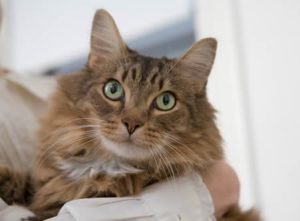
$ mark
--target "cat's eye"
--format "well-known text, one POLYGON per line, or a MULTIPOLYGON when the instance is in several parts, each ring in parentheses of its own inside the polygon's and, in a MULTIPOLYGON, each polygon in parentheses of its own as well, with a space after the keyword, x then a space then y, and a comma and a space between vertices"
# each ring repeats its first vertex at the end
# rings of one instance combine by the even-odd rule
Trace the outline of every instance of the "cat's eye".
POLYGON ((109 80, 104 86, 103 91, 106 97, 111 100, 115 101, 119 100, 123 97, 124 93, 123 87, 121 85, 118 81, 114 80, 109 80))
POLYGON ((169 92, 164 92, 155 99, 154 104, 155 108, 162 111, 168 111, 174 108, 175 104, 176 104, 176 100, 173 94, 169 92))

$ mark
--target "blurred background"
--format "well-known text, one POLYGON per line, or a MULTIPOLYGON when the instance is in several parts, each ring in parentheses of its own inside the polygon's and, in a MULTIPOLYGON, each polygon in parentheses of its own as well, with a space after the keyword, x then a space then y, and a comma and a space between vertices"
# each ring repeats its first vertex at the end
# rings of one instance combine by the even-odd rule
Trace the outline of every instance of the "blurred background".
POLYGON ((1 0, 5 13, 0 40, 0 64, 25 75, 40 74, 54 75, 61 74, 80 68, 85 62, 88 55, 91 24, 95 9, 104 8, 112 14, 124 39, 129 46, 145 54, 157 57, 164 56, 176 57, 182 53, 198 39, 209 36, 217 38, 219 46, 216 62, 210 78, 208 87, 210 99, 218 111, 218 124, 224 137, 224 144, 227 158, 236 170, 241 181, 241 203, 245 209, 254 205, 261 209, 266 221, 300 220, 300 90, 300 0, 294 0, 154 0, 150 1, 130 0, 126 1, 116 0, 54 0, 50 1, 30 0, 1 0))

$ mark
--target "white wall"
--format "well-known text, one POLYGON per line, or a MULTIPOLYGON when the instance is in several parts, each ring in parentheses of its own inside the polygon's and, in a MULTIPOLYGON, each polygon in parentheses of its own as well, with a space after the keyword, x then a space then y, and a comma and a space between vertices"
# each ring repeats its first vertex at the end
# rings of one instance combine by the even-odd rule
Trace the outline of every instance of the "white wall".
POLYGON ((5 37, 7 37, 9 32, 7 24, 7 16, 4 16, 3 13, 7 8, 7 1, 5 0, 0 0, 0 65, 2 66, 8 62, 5 61, 9 60, 8 58, 9 56, 9 52, 8 46, 9 42, 5 40, 9 40, 5 37), (5 59, 6 57, 7 59, 5 59))
POLYGON ((243 41, 245 53, 245 68, 247 72, 247 77, 251 111, 254 138, 254 147, 257 153, 258 173, 260 188, 261 202, 264 209, 269 220, 300 220, 300 188, 300 142, 299 138, 300 132, 300 89, 299 85, 300 81, 300 68, 299 64, 300 58, 300 27, 299 23, 300 19, 300 1, 294 0, 279 0, 249 1, 243 0, 240 4, 241 25, 243 34, 243 41))
POLYGON ((47 67, 53 64, 62 63, 68 60, 87 53, 89 46, 90 31, 92 19, 96 10, 100 8, 105 8, 112 14, 120 28, 121 33, 126 40, 146 33, 152 30, 188 15, 190 7, 188 0, 169 0, 161 1, 157 0, 147 1, 132 0, 128 1, 112 0, 53 0, 49 1, 33 0, 3 0, 7 2, 6 14, 7 21, 10 31, 6 33, 5 43, 11 45, 7 51, 8 57, 4 60, 8 66, 23 73, 29 70, 35 70, 47 67))
POLYGON ((220 49, 210 88, 210 95, 220 112, 220 124, 224 133, 229 157, 241 177, 242 185, 242 203, 247 206, 254 204, 259 205, 267 221, 300 220, 300 171, 300 139, 300 98, 300 68, 299 64, 300 58, 300 1, 293 0, 197 0, 198 15, 197 26, 200 34, 217 36, 220 43, 220 49))
POLYGON ((210 36, 218 39, 218 50, 215 64, 209 80, 208 93, 211 101, 218 111, 218 124, 224 139, 224 145, 226 157, 234 167, 238 174, 242 186, 240 200, 243 207, 249 207, 257 203, 257 196, 256 191, 257 189, 255 171, 254 167, 255 163, 251 146, 251 132, 248 123, 248 113, 246 109, 246 93, 243 89, 243 75, 241 75, 242 69, 240 53, 238 49, 238 37, 236 33, 236 28, 234 20, 234 9, 231 0, 198 0, 196 6, 197 6, 196 17, 196 28, 198 31, 198 37, 201 38, 210 36))

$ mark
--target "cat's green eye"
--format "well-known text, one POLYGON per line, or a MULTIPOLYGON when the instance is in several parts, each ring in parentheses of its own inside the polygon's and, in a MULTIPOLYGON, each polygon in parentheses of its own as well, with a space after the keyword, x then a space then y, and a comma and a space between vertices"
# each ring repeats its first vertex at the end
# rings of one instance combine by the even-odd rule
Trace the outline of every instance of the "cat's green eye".
POLYGON ((156 109, 163 111, 168 111, 174 108, 175 104, 176 104, 176 100, 173 94, 169 92, 164 92, 155 99, 154 104, 156 109))
POLYGON ((121 85, 118 81, 114 80, 109 80, 104 86, 103 91, 106 97, 111 100, 115 101, 119 100, 123 97, 124 93, 123 87, 121 85))

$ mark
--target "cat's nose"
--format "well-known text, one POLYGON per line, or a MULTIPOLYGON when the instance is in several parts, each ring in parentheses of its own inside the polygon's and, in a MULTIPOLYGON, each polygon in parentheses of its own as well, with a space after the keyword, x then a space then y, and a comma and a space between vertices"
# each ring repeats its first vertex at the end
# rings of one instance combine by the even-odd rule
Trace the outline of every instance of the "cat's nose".
POLYGON ((129 134, 132 135, 137 128, 143 125, 141 124, 143 123, 134 120, 128 119, 122 119, 122 122, 125 126, 126 127, 129 134))

